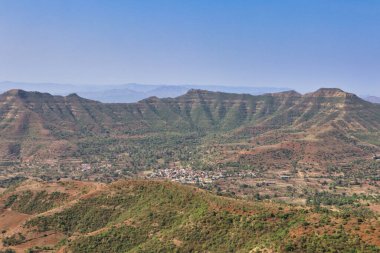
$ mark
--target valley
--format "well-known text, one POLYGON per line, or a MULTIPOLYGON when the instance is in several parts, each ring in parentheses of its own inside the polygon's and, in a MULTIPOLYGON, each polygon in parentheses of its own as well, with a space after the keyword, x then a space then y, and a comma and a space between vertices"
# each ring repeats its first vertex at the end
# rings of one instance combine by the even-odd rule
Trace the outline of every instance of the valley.
POLYGON ((354 95, 338 89, 321 89, 315 92, 303 95, 293 91, 268 94, 258 96, 194 90, 176 98, 159 99, 154 97, 130 104, 105 104, 82 98, 74 94, 64 97, 12 89, 0 96, 1 173, 3 177, 18 176, 41 178, 48 181, 63 178, 92 181, 109 182, 122 178, 162 178, 180 180, 166 176, 158 176, 164 170, 187 174, 187 181, 196 184, 201 181, 203 187, 230 194, 250 197, 261 191, 272 197, 295 197, 304 202, 304 188, 320 189, 351 193, 365 193, 378 194, 379 162, 373 159, 374 155, 380 152, 380 146, 377 140, 380 126, 380 106, 365 101, 354 95), (207 176, 200 176, 195 171, 206 171, 207 176))
MULTIPOLYGON (((151 97, 136 103, 122 104, 102 103, 82 98, 75 94, 63 97, 45 93, 11 90, 0 95, 0 171, 1 207, 0 227, 4 227, 3 234, 3 249, 11 248, 17 251, 34 250, 29 252, 89 252, 87 246, 92 245, 94 252, 103 252, 108 242, 129 252, 151 252, 152 248, 179 252, 202 251, 202 246, 214 252, 228 252, 236 248, 243 252, 314 252, 316 245, 327 250, 335 245, 355 247, 363 252, 377 252, 379 245, 378 219, 380 210, 380 162, 376 155, 380 153, 379 133, 380 125, 380 105, 365 101, 353 94, 337 89, 322 89, 303 95, 293 91, 266 94, 258 96, 194 90, 175 98, 163 98, 151 97), (174 206, 156 207, 178 199, 173 193, 183 191, 191 206, 184 204, 183 199, 174 206), (213 239, 234 241, 231 245, 206 240, 208 234, 217 231, 225 231, 213 239), (171 189, 155 199, 147 193, 154 192, 154 188, 171 189), (207 224, 208 231, 195 232, 199 224, 207 224), (132 244, 120 244, 120 238, 130 238, 132 244), (132 197, 141 195, 148 198, 141 203, 132 197), (253 232, 259 237, 248 238, 242 235, 253 232), (91 205, 105 207, 100 210, 91 209, 91 205), (197 247, 194 240, 205 240, 197 247), (199 216, 187 219, 186 213, 199 216), (139 216, 136 210, 146 210, 139 216), (234 219, 247 221, 237 224, 234 219), (126 192, 125 199, 118 191, 126 192), (340 242, 349 240, 346 246, 340 242), (79 213, 82 208, 88 213, 79 213)), ((118 247, 113 252, 120 252, 118 247)))

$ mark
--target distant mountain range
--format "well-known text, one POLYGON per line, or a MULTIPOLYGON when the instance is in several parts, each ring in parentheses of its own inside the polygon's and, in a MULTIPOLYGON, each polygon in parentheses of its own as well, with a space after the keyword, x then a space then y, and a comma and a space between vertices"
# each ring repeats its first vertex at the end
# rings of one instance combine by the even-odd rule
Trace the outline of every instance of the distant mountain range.
POLYGON ((288 88, 274 87, 247 87, 243 86, 237 87, 215 85, 160 85, 138 84, 134 83, 117 85, 77 85, 67 84, 45 83, 28 83, 7 81, 5 82, 0 82, 0 92, 4 92, 13 89, 21 89, 27 91, 33 91, 46 92, 55 95, 68 95, 72 93, 75 93, 82 97, 106 103, 127 103, 136 102, 146 98, 154 96, 159 98, 176 97, 184 94, 191 89, 199 89, 211 91, 217 91, 221 92, 257 95, 268 93, 280 92, 288 90, 288 88))
MULTIPOLYGON (((133 103, 150 97, 167 98, 173 98, 184 94, 192 89, 197 89, 220 92, 240 94, 261 95, 268 93, 274 93, 292 90, 290 88, 282 87, 259 87, 239 86, 207 85, 187 85, 145 84, 131 83, 127 84, 93 85, 81 85, 69 84, 47 83, 35 83, 21 82, 5 81, 0 83, 0 93, 13 89, 21 89, 27 91, 35 91, 49 93, 53 95, 60 95, 64 96, 75 93, 84 98, 99 101, 105 103, 133 103)), ((362 95, 361 98, 372 103, 380 103, 380 97, 374 96, 362 95)))
POLYGON ((365 100, 370 102, 373 103, 380 103, 380 97, 372 96, 368 96, 364 97, 365 100))

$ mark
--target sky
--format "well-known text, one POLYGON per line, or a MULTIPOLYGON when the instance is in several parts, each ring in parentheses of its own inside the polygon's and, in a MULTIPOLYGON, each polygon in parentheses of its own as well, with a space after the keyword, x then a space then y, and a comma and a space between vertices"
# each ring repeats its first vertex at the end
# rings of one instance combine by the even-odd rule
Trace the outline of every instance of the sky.
POLYGON ((82 84, 111 84, 134 83, 161 84, 182 84, 289 87, 301 92, 311 91, 322 87, 336 87, 359 94, 380 95, 380 1, 376 0, 182 0, 0 0, 0 81, 43 82, 82 84))

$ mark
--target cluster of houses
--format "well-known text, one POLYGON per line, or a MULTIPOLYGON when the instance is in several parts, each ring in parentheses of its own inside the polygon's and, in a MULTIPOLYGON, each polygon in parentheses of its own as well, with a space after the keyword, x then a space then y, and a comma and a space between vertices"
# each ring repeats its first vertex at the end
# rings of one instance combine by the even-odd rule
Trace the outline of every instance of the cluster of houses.
POLYGON ((216 180, 234 176, 235 177, 255 177, 255 172, 240 172, 236 174, 234 173, 230 173, 226 171, 207 171, 188 169, 168 168, 166 169, 158 169, 153 172, 148 176, 151 178, 163 178, 182 183, 187 184, 193 184, 206 185, 211 183, 216 180))
POLYGON ((212 183, 215 180, 227 177, 222 173, 215 173, 208 171, 204 171, 188 169, 172 169, 166 168, 168 169, 162 169, 156 170, 152 173, 150 175, 151 178, 165 178, 174 181, 186 184, 197 184, 204 185, 212 183))

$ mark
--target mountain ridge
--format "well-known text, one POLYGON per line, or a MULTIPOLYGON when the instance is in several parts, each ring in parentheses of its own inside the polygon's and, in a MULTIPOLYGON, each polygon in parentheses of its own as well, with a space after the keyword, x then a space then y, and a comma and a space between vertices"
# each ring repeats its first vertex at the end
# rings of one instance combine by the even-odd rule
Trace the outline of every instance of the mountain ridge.
MULTIPOLYGON (((261 95, 254 95, 247 93, 232 93, 220 91, 211 91, 203 89, 197 89, 191 88, 185 93, 177 97, 171 98, 173 99, 184 96, 212 94, 225 94, 247 96, 257 97, 260 96, 267 96, 282 97, 280 96, 289 97, 338 97, 353 98, 358 99, 363 102, 369 102, 353 93, 346 92, 338 88, 321 88, 313 92, 302 94, 294 90, 291 90, 273 93, 265 93, 261 95)), ((10 89, 10 90, 3 92, 0 96, 16 96, 23 97, 33 95, 39 96, 60 97, 77 97, 91 101, 91 99, 88 99, 81 96, 74 92, 67 95, 53 95, 47 92, 31 91, 26 91, 22 89, 10 89)), ((101 103, 106 104, 134 104, 145 100, 149 98, 168 99, 166 98, 160 98, 156 96, 151 96, 140 100, 136 102, 126 103, 106 103, 94 100, 92 101, 101 103)))
MULTIPOLYGON (((252 144, 252 150, 261 150, 268 152, 275 147, 268 144, 282 145, 288 142, 303 143, 310 146, 310 151, 317 148, 314 140, 325 141, 330 149, 324 150, 332 156, 345 157, 347 152, 351 154, 347 162, 360 156, 369 157, 379 149, 371 137, 376 135, 376 131, 380 128, 380 106, 365 101, 353 94, 337 89, 321 89, 314 92, 302 95, 294 91, 290 91, 260 95, 238 94, 193 89, 176 98, 163 98, 151 97, 135 103, 103 103, 86 99, 74 94, 66 96, 53 96, 47 93, 27 92, 20 90, 12 90, 0 95, 0 134, 3 144, 0 150, 0 159, 20 162, 33 161, 61 163, 59 157, 73 158, 83 160, 82 156, 77 157, 83 144, 91 140, 99 139, 99 150, 88 154, 87 159, 93 160, 97 156, 101 155, 101 150, 105 148, 111 152, 109 156, 114 157, 109 140, 121 142, 120 137, 126 140, 132 136, 139 136, 143 139, 149 136, 161 136, 163 142, 169 136, 180 136, 195 135, 198 142, 205 142, 205 148, 215 141, 228 140, 232 144, 239 141, 251 143, 255 138, 263 139, 260 149, 252 144), (333 151, 335 145, 341 145, 341 151, 333 151), (291 130, 298 133, 292 136, 287 133, 291 130)), ((300 151, 290 148, 293 154, 287 164, 293 159, 306 159, 310 154, 311 160, 324 164, 327 160, 319 159, 320 153, 313 151, 307 155, 300 151), (300 152, 297 156, 295 152, 300 152)), ((234 156, 224 156, 225 151, 219 150, 224 158, 211 158, 213 164, 219 159, 238 159, 245 161, 249 155, 234 151, 234 156)), ((123 142, 118 153, 122 154, 131 148, 127 142, 123 142)))

